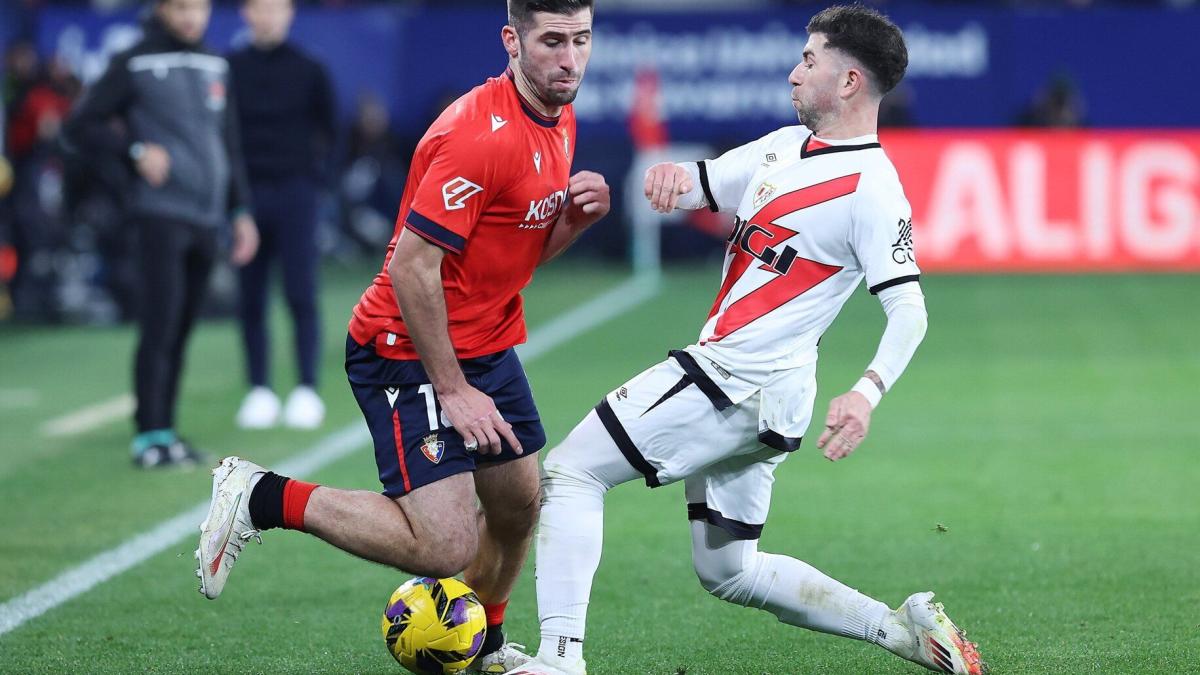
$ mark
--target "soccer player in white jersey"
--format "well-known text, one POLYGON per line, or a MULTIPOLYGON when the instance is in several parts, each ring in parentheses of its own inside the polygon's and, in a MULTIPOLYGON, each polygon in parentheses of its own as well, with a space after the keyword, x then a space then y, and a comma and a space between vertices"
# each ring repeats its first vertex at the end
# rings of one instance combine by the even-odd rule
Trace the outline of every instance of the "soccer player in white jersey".
POLYGON ((697 341, 608 394, 544 461, 542 519, 537 536, 537 586, 542 639, 536 659, 510 673, 573 675, 585 673, 582 649, 591 584, 601 556, 604 494, 617 484, 641 478, 650 488, 684 479, 695 569, 703 586, 721 600, 769 611, 787 624, 870 642, 935 671, 975 675, 986 670, 976 649, 927 592, 912 595, 895 610, 836 581, 798 559, 757 551, 757 542, 767 515, 774 470, 797 447, 813 413, 818 340, 864 277, 869 291, 880 299, 888 319, 878 350, 861 380, 831 402, 817 446, 830 461, 847 457, 866 438, 872 410, 901 375, 926 331, 926 314, 911 237, 911 211, 896 172, 876 138, 879 101, 904 75, 908 53, 900 29, 878 12, 861 6, 834 6, 816 15, 808 25, 809 40, 789 80, 800 126, 786 127, 707 162, 656 165, 646 173, 645 194, 656 210, 708 208, 736 214, 717 298, 697 341))

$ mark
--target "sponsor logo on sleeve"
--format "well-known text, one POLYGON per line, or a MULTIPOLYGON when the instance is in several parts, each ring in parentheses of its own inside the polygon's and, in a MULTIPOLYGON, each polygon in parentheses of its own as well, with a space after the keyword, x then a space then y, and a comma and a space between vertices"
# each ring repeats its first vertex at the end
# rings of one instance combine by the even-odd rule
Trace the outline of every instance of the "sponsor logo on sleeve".
POLYGON ((493 113, 490 116, 491 125, 491 129, 493 133, 502 127, 507 124, 507 120, 504 119, 493 113))
POLYGON ((898 222, 898 228, 899 232, 897 240, 892 246, 893 250, 892 255, 893 260, 898 264, 903 264, 907 262, 914 262, 912 227, 912 223, 911 218, 906 220, 901 218, 898 222))
POLYGON ((442 194, 444 201, 445 209, 449 211, 463 209, 467 200, 476 194, 483 191, 482 187, 462 177, 457 177, 442 185, 442 194))

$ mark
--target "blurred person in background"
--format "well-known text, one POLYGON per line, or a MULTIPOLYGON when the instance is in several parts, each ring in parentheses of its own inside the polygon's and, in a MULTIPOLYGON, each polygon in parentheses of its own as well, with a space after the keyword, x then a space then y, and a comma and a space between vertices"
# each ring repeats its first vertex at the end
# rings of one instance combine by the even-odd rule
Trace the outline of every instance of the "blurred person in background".
POLYGON ((204 457, 178 437, 175 428, 175 409, 186 342, 203 299, 220 246, 220 236, 232 220, 233 227, 232 263, 241 266, 251 261, 259 244, 242 157, 236 117, 228 91, 228 61, 207 51, 201 43, 211 14, 210 0, 156 0, 144 27, 145 37, 131 49, 115 56, 99 80, 88 90, 63 129, 66 143, 77 151, 94 156, 109 154, 125 157, 137 173, 127 209, 139 232, 142 294, 135 372, 137 433, 131 446, 136 467, 193 466, 204 457), (120 133, 110 124, 115 117, 123 121, 128 132, 120 133))
POLYGON ((335 114, 331 86, 325 68, 287 39, 296 12, 292 0, 244 0, 241 14, 251 32, 251 44, 229 56, 234 94, 261 243, 255 258, 240 270, 240 312, 249 388, 235 419, 240 428, 270 428, 281 419, 289 427, 311 429, 323 423, 325 408, 315 388, 320 340, 317 301, 319 254, 316 233, 317 196, 334 134, 335 114), (292 316, 299 381, 283 404, 270 386, 267 311, 270 268, 276 262, 282 267, 285 295, 292 316))
POLYGON ((339 200, 343 220, 348 233, 363 251, 374 251, 386 245, 393 233, 395 208, 402 196, 407 172, 407 162, 412 153, 404 153, 402 143, 392 131, 390 116, 386 106, 376 92, 368 91, 360 95, 351 124, 346 132, 347 151, 339 177, 339 200))
POLYGON ((1059 73, 1050 79, 1038 92, 1027 108, 1021 112, 1016 121, 1019 126, 1066 129, 1085 127, 1085 116, 1086 106, 1082 94, 1072 77, 1065 73, 1059 73))
POLYGON ((52 256, 65 246, 68 217, 61 197, 66 165, 57 142, 62 123, 80 89, 79 82, 61 60, 55 59, 42 67, 36 55, 21 45, 16 55, 17 71, 10 82, 12 98, 7 107, 6 147, 13 166, 14 186, 8 205, 11 215, 11 239, 18 264, 11 285, 15 311, 23 317, 57 317, 60 307, 57 298, 60 267, 50 262, 52 256))

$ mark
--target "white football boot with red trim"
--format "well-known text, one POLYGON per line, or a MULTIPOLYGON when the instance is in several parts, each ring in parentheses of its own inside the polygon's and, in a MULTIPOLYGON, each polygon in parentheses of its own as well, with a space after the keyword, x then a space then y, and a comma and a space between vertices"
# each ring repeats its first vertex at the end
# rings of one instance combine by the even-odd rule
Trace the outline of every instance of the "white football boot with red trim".
POLYGON ((259 532, 252 524, 249 509, 249 502, 254 476, 267 471, 263 467, 238 457, 225 457, 213 471, 213 484, 211 502, 206 518, 200 526, 200 543, 194 554, 199 563, 196 574, 201 580, 200 592, 210 599, 216 599, 221 593, 231 569, 246 543, 251 539, 261 540, 259 532))
POLYGON ((895 613, 896 620, 908 627, 914 640, 914 647, 911 654, 896 652, 900 656, 937 672, 959 675, 984 675, 988 670, 987 666, 981 659, 976 645, 966 639, 966 633, 957 627, 946 614, 942 604, 932 602, 933 592, 924 592, 911 595, 895 613))

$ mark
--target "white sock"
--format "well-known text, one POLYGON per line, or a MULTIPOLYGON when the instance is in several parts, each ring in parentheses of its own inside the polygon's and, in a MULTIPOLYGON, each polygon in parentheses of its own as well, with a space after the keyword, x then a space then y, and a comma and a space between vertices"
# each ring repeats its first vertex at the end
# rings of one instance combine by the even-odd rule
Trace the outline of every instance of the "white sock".
POLYGON ((840 583, 804 562, 787 556, 759 552, 755 541, 735 541, 709 524, 693 521, 693 554, 698 574, 712 594, 731 603, 765 610, 775 615, 781 622, 817 631, 872 642, 898 654, 907 649, 911 653, 911 635, 895 618, 893 612, 884 604, 840 583))
POLYGON ((602 553, 604 485, 584 473, 547 462, 542 485, 544 493, 537 536, 536 563, 536 587, 542 638, 538 653, 541 657, 552 657, 574 661, 581 658, 587 609, 592 582, 600 561, 602 553))

